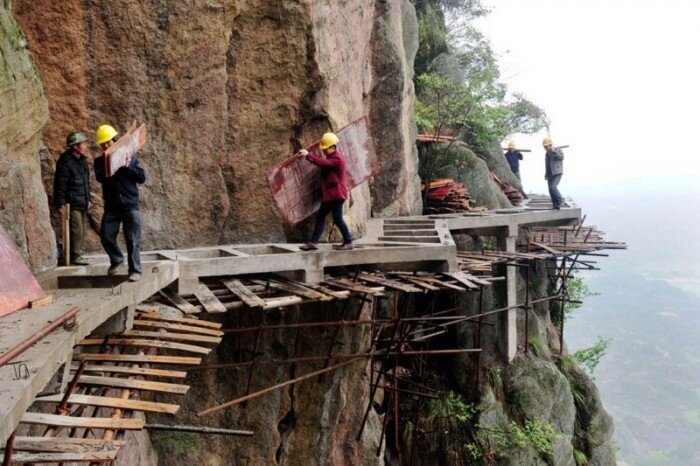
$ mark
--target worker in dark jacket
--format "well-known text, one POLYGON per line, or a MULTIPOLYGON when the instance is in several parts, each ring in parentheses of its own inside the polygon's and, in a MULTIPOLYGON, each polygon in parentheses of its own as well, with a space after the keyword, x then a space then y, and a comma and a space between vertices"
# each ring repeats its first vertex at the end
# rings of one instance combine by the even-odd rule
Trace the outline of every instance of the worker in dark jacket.
POLYGON ((518 179, 521 180, 519 168, 519 161, 524 159, 522 153, 516 150, 516 146, 514 141, 510 141, 508 145, 508 149, 505 154, 505 158, 506 158, 511 170, 518 179))
POLYGON ((114 128, 108 125, 103 125, 96 130, 96 142, 103 151, 103 155, 95 159, 94 165, 96 178, 102 185, 104 202, 104 214, 102 220, 100 235, 102 244, 110 259, 109 275, 115 275, 124 261, 124 257, 117 243, 117 238, 121 224, 123 224, 125 244, 127 248, 129 281, 140 281, 142 271, 140 257, 141 218, 139 206, 139 195, 138 184, 143 184, 146 179, 146 174, 135 155, 124 166, 120 168, 110 177, 106 176, 105 158, 104 152, 116 142, 118 133, 114 128))
POLYGON ((66 204, 70 205, 69 219, 70 231, 70 251, 64 250, 64 254, 70 254, 70 262, 76 265, 88 265, 88 261, 82 257, 87 219, 87 211, 90 200, 90 192, 89 169, 87 159, 89 147, 87 142, 87 138, 83 133, 73 132, 67 138, 67 149, 60 157, 56 165, 56 170, 54 182, 53 200, 63 224, 66 214, 66 204))
POLYGON ((564 155, 560 148, 553 148, 553 143, 551 138, 548 137, 543 139, 543 146, 546 151, 545 158, 545 164, 546 168, 545 177, 548 183, 548 187, 554 210, 560 210, 565 200, 558 189, 558 185, 563 175, 563 163, 564 155))
POLYGON ((316 250, 324 229, 327 214, 332 213, 334 223, 339 228, 343 238, 343 243, 334 249, 346 250, 353 249, 353 238, 343 218, 343 205, 349 193, 346 183, 346 164, 345 159, 338 147, 339 139, 334 133, 327 133, 322 136, 319 148, 326 157, 316 156, 303 149, 297 153, 297 157, 305 157, 310 162, 321 168, 321 175, 322 203, 316 215, 314 230, 310 241, 305 245, 299 248, 303 250, 316 250))

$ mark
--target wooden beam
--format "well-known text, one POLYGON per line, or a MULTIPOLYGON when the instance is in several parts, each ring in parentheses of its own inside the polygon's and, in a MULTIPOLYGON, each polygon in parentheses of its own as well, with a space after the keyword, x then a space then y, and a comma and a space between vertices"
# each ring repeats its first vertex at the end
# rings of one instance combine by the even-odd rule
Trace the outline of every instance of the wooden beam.
POLYGON ((272 298, 265 299, 266 304, 262 309, 270 309, 292 305, 297 304, 303 302, 302 298, 298 296, 284 296, 286 297, 272 298))
POLYGON ((217 344, 221 342, 221 337, 217 337, 185 333, 167 332, 157 332, 133 330, 123 332, 124 336, 136 337, 153 338, 167 340, 208 343, 217 344))
POLYGON ((196 314, 200 313, 200 310, 188 302, 183 298, 172 290, 167 288, 163 289, 159 293, 181 311, 186 314, 196 314))
POLYGON ((235 295, 248 306, 252 308, 258 307, 262 307, 265 305, 265 301, 248 288, 238 279, 232 279, 228 280, 224 280, 222 283, 235 295))
POLYGON ((167 356, 136 355, 120 354, 83 353, 80 353, 75 356, 77 360, 90 361, 113 362, 128 362, 137 363, 160 364, 191 365, 197 365, 201 364, 201 358, 195 357, 167 356))
POLYGON ((202 320, 186 318, 165 316, 155 312, 149 312, 139 311, 136 317, 139 319, 146 319, 166 322, 179 323, 188 325, 205 327, 215 329, 220 329, 223 324, 202 320))
POLYGON ((363 294, 367 294, 375 296, 384 296, 385 287, 368 287, 364 285, 357 283, 347 279, 336 279, 328 278, 323 281, 330 285, 345 289, 363 294))
MULTIPOLYGON (((118 345, 142 347, 151 347, 177 350, 201 354, 207 354, 211 352, 212 349, 193 345, 171 342, 166 342, 157 340, 143 339, 137 339, 110 337, 107 341, 106 345, 118 345)), ((104 342, 104 338, 98 338, 94 339, 86 339, 78 341, 75 345, 82 346, 101 346, 104 342)))
POLYGON ((46 452, 17 452, 12 454, 11 464, 44 463, 85 462, 107 463, 115 460, 119 450, 118 448, 95 451, 73 452, 56 453, 46 452))
POLYGON ((134 320, 134 327, 149 328, 171 330, 215 336, 220 337, 224 335, 224 333, 218 330, 186 325, 163 322, 146 321, 138 319, 134 320))
POLYGON ((421 277, 404 275, 401 278, 424 289, 428 291, 439 291, 442 289, 430 283, 425 282, 421 280, 421 277))
POLYGON ((200 283, 197 289, 194 294, 195 296, 200 302, 204 307, 207 312, 212 314, 223 313, 227 312, 227 310, 224 306, 212 292, 205 284, 200 283))
POLYGON ((393 289, 404 292, 411 293, 422 292, 423 290, 412 285, 407 284, 366 273, 363 273, 358 276, 358 279, 362 280, 367 282, 374 283, 384 286, 387 288, 393 289))
POLYGON ((110 377, 90 376, 81 376, 78 380, 78 384, 83 385, 105 386, 113 388, 121 388, 159 392, 181 394, 185 394, 189 389, 189 385, 167 383, 144 380, 130 379, 110 377))
POLYGON ((119 419, 105 418, 83 417, 75 417, 51 414, 29 412, 25 412, 20 422, 25 424, 44 425, 62 427, 75 427, 80 428, 103 429, 140 430, 145 426, 143 419, 119 419))
POLYGON ((468 275, 463 272, 455 272, 447 273, 447 272, 442 274, 449 277, 454 279, 468 288, 474 290, 480 287, 468 279, 468 275))
POLYGON ((347 299, 351 295, 350 291, 346 290, 341 291, 333 290, 327 287, 317 284, 305 283, 304 286, 334 297, 338 299, 347 299))
POLYGON ((86 365, 83 371, 87 373, 116 373, 134 375, 161 377, 172 378, 185 378, 188 374, 183 371, 178 371, 158 369, 137 367, 110 365, 86 365))
MULTIPOLYGON (((84 405, 111 408, 115 408, 148 412, 153 412, 171 414, 176 414, 180 407, 179 405, 145 401, 130 399, 125 399, 108 397, 77 394, 72 394, 67 401, 70 404, 84 405)), ((60 403, 65 395, 63 394, 54 395, 36 398, 35 401, 46 403, 60 403)))
POLYGON ((254 280, 253 282, 260 285, 267 286, 273 289, 284 291, 290 293, 312 300, 325 301, 329 301, 333 299, 332 297, 312 289, 310 289, 293 282, 280 282, 269 280, 266 281, 262 280, 254 280))
MULTIPOLYGON (((14 440, 14 451, 21 451, 54 452, 82 452, 89 448, 105 449, 109 449, 122 447, 127 444, 125 440, 114 440, 90 439, 63 437, 40 437, 18 436, 14 440)), ((63 395, 58 395, 59 398, 63 395)))

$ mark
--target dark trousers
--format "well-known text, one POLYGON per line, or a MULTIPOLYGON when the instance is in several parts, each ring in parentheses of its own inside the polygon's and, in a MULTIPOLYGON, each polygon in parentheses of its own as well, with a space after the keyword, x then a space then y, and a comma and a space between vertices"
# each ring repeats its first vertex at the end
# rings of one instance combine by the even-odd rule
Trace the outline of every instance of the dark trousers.
POLYGON ((320 207, 316 215, 315 226, 311 239, 311 243, 318 244, 323 233, 326 218, 329 213, 332 213, 334 223, 339 228, 343 238, 344 243, 349 243, 353 242, 353 238, 346 223, 343 218, 343 208, 344 200, 337 200, 333 201, 322 202, 320 207))
POLYGON ((74 260, 79 257, 81 257, 84 251, 84 240, 86 233, 87 213, 74 210, 71 210, 69 216, 70 240, 70 259, 74 260))
POLYGON ((141 220, 140 211, 138 209, 122 212, 109 212, 105 211, 102 220, 100 235, 102 245, 104 249, 109 256, 111 265, 114 266, 123 263, 124 257, 117 243, 117 238, 121 224, 123 223, 124 237, 127 249, 129 273, 141 273, 140 247, 141 227, 141 220))
POLYGON ((558 208, 564 203, 564 199, 557 187, 562 177, 562 173, 557 175, 552 175, 547 179, 549 192, 552 202, 554 208, 558 208))

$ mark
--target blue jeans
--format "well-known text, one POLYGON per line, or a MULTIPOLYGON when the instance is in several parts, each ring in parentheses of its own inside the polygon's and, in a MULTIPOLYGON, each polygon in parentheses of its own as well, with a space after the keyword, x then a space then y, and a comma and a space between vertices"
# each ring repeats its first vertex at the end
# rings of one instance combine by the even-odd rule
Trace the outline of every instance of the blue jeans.
POLYGON ((557 187, 562 177, 562 173, 557 175, 552 175, 547 179, 549 192, 552 202, 554 208, 558 208, 564 203, 564 199, 557 187))
POLYGON ((322 236, 325 224, 325 220, 328 214, 332 213, 334 223, 339 228, 343 238, 343 243, 353 243, 353 238, 348 227, 343 218, 343 208, 344 200, 337 200, 333 201, 323 201, 316 215, 315 226, 310 243, 318 244, 322 236))
POLYGON ((102 245, 109 257, 112 266, 118 265, 124 262, 124 257, 117 243, 117 238, 121 224, 123 223, 124 237, 127 248, 129 273, 141 273, 140 247, 141 227, 141 218, 140 211, 138 209, 121 212, 104 212, 100 233, 100 237, 102 245))

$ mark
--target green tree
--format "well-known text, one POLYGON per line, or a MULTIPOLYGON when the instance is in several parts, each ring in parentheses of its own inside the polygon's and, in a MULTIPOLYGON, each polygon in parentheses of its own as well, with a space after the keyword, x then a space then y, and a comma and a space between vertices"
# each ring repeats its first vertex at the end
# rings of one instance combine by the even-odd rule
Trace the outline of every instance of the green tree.
POLYGON ((605 339, 601 337, 598 337, 595 343, 590 347, 575 352, 573 356, 585 369, 589 375, 593 376, 595 370, 602 358, 606 353, 608 346, 612 339, 605 339))

